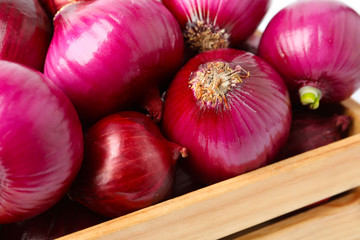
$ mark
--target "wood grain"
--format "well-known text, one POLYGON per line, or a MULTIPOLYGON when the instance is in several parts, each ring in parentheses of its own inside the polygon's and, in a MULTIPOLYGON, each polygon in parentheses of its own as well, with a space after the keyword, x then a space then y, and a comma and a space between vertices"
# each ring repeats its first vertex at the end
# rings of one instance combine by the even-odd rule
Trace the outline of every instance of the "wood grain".
POLYGON ((235 235, 231 237, 226 238, 226 240, 280 240, 312 240, 316 239, 327 240, 336 240, 340 239, 345 240, 356 240, 360 239, 360 188, 358 188, 345 195, 312 209, 297 214, 267 226, 264 226, 252 232, 238 236, 235 235))
POLYGON ((352 107, 346 111, 356 117, 351 130, 355 135, 328 145, 267 166, 239 176, 155 205, 127 215, 63 237, 58 239, 65 240, 84 240, 92 239, 109 240, 152 239, 156 240, 167 239, 218 239, 248 228, 303 207, 320 200, 360 186, 360 109, 352 100, 344 101, 345 108, 352 107))

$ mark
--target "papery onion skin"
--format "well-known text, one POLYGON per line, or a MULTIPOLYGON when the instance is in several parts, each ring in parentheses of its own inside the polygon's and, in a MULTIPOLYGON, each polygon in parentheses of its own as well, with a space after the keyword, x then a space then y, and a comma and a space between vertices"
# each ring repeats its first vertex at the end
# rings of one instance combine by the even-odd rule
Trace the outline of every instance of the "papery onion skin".
POLYGON ((259 48, 259 55, 270 63, 283 77, 290 91, 294 104, 300 102, 299 90, 305 86, 310 86, 320 90, 321 94, 321 98, 313 100, 318 102, 314 107, 309 103, 310 108, 316 109, 319 105, 319 101, 325 103, 332 103, 339 102, 350 97, 353 93, 360 85, 360 48, 360 16, 352 9, 340 2, 336 1, 320 1, 312 0, 294 3, 283 9, 270 21, 263 34, 259 48))
POLYGON ((90 227, 108 220, 108 219, 91 211, 80 204, 70 200, 66 195, 65 197, 61 200, 49 210, 33 218, 20 222, 3 225, 0 231, 1 240, 52 240, 83 229, 90 227))
POLYGON ((50 17, 54 17, 55 15, 60 9, 68 4, 81 1, 93 1, 91 0, 39 0, 39 1, 48 13, 50 17))
POLYGON ((0 137, 0 224, 21 221, 43 212, 52 206, 65 194, 80 168, 83 154, 83 136, 80 122, 76 112, 68 98, 50 81, 41 73, 18 64, 2 60, 0 64, 0 137))
POLYGON ((68 5, 59 11, 54 20, 54 36, 49 48, 45 64, 45 74, 52 80, 64 91, 74 104, 82 120, 86 120, 92 123, 109 114, 122 110, 133 110, 137 107, 144 107, 155 120, 160 120, 162 104, 160 99, 159 86, 166 84, 180 67, 182 63, 184 45, 179 25, 169 11, 159 2, 143 0, 134 1, 128 0, 109 0, 105 1, 79 2, 68 5))
POLYGON ((85 137, 85 153, 84 162, 79 174, 70 191, 70 195, 72 199, 105 216, 112 217, 117 217, 125 214, 151 205, 165 199, 170 194, 174 179, 174 165, 179 155, 186 156, 186 150, 178 145, 170 142, 163 137, 158 127, 151 119, 140 113, 131 111, 126 111, 107 116, 90 128, 85 137))
MULTIPOLYGON (((271 1, 269 0, 241 0, 243 1, 235 0, 205 0, 207 1, 199 0, 162 0, 163 4, 174 14, 185 34, 185 32, 187 25, 201 21, 215 28, 224 29, 229 38, 228 45, 218 45, 222 47, 238 47, 242 43, 254 32, 269 8, 271 1)), ((214 45, 210 47, 202 49, 196 48, 200 52, 217 48, 221 48, 214 45)))
POLYGON ((290 128, 291 116, 291 107, 288 92, 283 81, 277 72, 266 62, 253 54, 238 50, 230 49, 221 49, 203 52, 192 59, 180 70, 171 84, 165 97, 162 128, 167 138, 187 148, 188 152, 187 162, 194 174, 200 181, 209 184, 230 178, 272 162, 280 149, 286 142, 290 128), (200 66, 213 61, 226 62, 233 66, 239 66, 244 69, 242 82, 235 85, 226 93, 226 101, 218 102, 214 106, 202 105, 195 96, 193 90, 189 86, 189 79, 200 66), (246 78, 246 71, 251 75, 246 78))
POLYGON ((43 72, 45 58, 52 36, 52 23, 43 9, 37 0, 1 0, 0 5, 0 59, 11 61, 27 65, 43 72))

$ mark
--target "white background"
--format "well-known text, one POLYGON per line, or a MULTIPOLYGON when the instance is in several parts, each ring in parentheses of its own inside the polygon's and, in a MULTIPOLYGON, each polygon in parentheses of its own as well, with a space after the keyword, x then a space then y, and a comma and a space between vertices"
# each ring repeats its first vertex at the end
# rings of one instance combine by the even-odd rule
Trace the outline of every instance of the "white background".
MULTIPOLYGON (((272 0, 270 7, 262 22, 261 22, 259 26, 259 30, 262 31, 266 28, 266 26, 273 16, 280 10, 286 6, 292 3, 298 1, 296 0, 272 0)), ((339 0, 339 1, 344 3, 351 7, 360 14, 360 0, 339 0)), ((352 96, 353 99, 360 103, 360 90, 359 88, 352 96)), ((356 47, 360 47, 360 46, 356 46, 356 47)))

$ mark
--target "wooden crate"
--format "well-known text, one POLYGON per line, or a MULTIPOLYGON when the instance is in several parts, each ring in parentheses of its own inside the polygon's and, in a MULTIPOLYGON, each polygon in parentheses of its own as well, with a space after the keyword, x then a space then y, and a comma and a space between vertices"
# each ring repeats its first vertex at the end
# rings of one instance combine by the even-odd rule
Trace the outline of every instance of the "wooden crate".
MULTIPOLYGON (((62 240, 84 240, 92 239, 109 240, 152 239, 156 240, 167 239, 217 239, 226 237, 228 239, 255 239, 256 233, 265 236, 280 229, 279 234, 266 239, 295 239, 291 230, 291 224, 300 226, 302 221, 310 228, 323 228, 329 212, 334 214, 334 221, 341 212, 341 206, 329 211, 326 204, 301 214, 306 214, 296 217, 282 220, 272 227, 270 223, 263 228, 257 229, 260 233, 253 231, 252 235, 238 232, 266 222, 328 197, 334 196, 360 186, 360 106, 354 101, 350 99, 342 103, 345 108, 346 113, 351 115, 354 120, 350 132, 351 136, 339 141, 247 173, 239 176, 163 202, 141 210, 106 222, 60 238, 62 240), (315 218, 311 219, 314 213, 315 218)), ((352 212, 352 217, 357 219, 357 224, 351 224, 351 217, 347 220, 348 228, 359 228, 354 234, 359 234, 360 227, 359 190, 355 190, 349 198, 355 194, 357 202, 351 206, 343 208, 348 212, 352 212)), ((316 238, 306 236, 298 239, 328 239, 322 237, 316 238)), ((348 239, 337 235, 337 239, 348 239)), ((327 235, 324 230, 320 236, 327 235)), ((328 227, 333 227, 330 222, 328 227)))

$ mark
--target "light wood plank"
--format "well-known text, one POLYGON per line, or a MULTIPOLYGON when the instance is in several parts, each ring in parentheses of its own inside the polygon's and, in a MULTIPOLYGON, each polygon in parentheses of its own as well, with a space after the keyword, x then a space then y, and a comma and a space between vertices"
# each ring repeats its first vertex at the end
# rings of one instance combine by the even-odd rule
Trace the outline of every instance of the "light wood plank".
POLYGON ((357 188, 344 196, 309 210, 290 217, 241 236, 228 238, 225 240, 274 240, 312 240, 316 239, 327 240, 356 240, 360 239, 360 188, 357 188))

